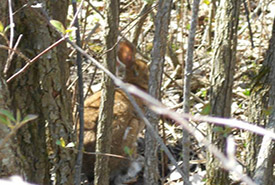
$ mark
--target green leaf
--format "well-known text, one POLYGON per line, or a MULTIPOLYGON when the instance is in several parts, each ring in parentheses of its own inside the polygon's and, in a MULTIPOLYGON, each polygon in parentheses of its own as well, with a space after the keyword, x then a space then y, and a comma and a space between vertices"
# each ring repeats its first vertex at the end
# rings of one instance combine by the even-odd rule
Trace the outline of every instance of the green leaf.
POLYGON ((206 3, 204 4, 209 5, 210 3, 210 1, 208 0, 204 0, 203 3, 206 3))
POLYGON ((0 123, 4 124, 8 126, 10 126, 10 121, 7 120, 7 117, 3 116, 0 115, 0 123))
POLYGON ((72 27, 64 31, 67 33, 70 33, 78 29, 76 27, 72 27))
POLYGON ((74 39, 72 35, 69 35, 69 40, 72 41, 74 40, 72 39, 74 39))
POLYGON ((230 134, 232 130, 233 129, 227 126, 223 129, 223 133, 224 137, 228 137, 230 134))
POLYGON ((129 147, 125 146, 124 148, 124 152, 128 155, 130 156, 134 153, 133 152, 129 147))
POLYGON ((0 22, 0 32, 3 33, 4 33, 4 27, 1 21, 0 22))
POLYGON ((10 29, 10 25, 9 25, 5 27, 4 32, 5 33, 10 29))
POLYGON ((201 114, 204 115, 209 115, 210 114, 211 106, 209 103, 207 105, 206 103, 202 109, 201 114))
POLYGON ((21 114, 18 108, 16 114, 16 120, 18 124, 21 120, 21 114))
POLYGON ((201 91, 201 95, 204 99, 207 95, 207 90, 203 88, 204 89, 199 90, 201 91))
POLYGON ((245 89, 245 91, 243 91, 243 94, 246 96, 250 96, 251 92, 250 89, 245 89))
POLYGON ((243 106, 243 104, 241 103, 237 106, 240 108, 244 107, 243 106))
POLYGON ((57 140, 56 143, 58 145, 64 148, 65 148, 66 144, 65 140, 61 137, 60 140, 57 140))
POLYGON ((56 142, 57 145, 61 146, 61 142, 62 141, 58 140, 56 142))
POLYGON ((50 23, 60 32, 64 34, 66 33, 66 31, 63 25, 60 21, 54 20, 50 20, 50 23))
POLYGON ((21 122, 21 124, 23 124, 27 122, 31 121, 38 118, 38 116, 33 114, 30 114, 25 117, 24 118, 21 122))
POLYGON ((191 26, 190 24, 187 24, 186 27, 187 30, 190 30, 191 26))
POLYGON ((215 126, 212 130, 214 131, 212 132, 219 133, 224 132, 224 131, 223 127, 217 126, 215 126))
POLYGON ((2 109, 0 109, 0 114, 4 115, 5 116, 13 122, 17 122, 16 121, 13 115, 10 111, 2 109))

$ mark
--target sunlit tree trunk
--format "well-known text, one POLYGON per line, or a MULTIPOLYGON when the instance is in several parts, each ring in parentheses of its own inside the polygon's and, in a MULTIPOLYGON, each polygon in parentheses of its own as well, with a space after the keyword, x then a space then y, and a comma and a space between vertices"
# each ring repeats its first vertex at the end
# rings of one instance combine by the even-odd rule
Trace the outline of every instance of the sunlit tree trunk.
MULTIPOLYGON (((167 39, 168 28, 170 21, 170 17, 172 1, 170 0, 164 1, 166 0, 159 0, 158 8, 158 12, 155 19, 155 34, 153 44, 152 57, 152 61, 150 67, 149 89, 148 90, 151 95, 158 99, 162 98, 160 90, 162 81, 163 70, 167 39)), ((146 144, 145 153, 145 167, 144 172, 145 184, 148 185, 154 184, 158 184, 159 177, 158 168, 158 158, 157 151, 158 147, 156 139, 154 138, 148 130, 146 130, 145 137, 145 146, 146 144)), ((149 109, 146 113, 148 119, 153 126, 156 131, 158 130, 158 125, 160 116, 149 109)))
MULTIPOLYGON (((213 46, 214 51, 212 60, 211 81, 210 99, 211 109, 211 115, 221 117, 230 117, 231 115, 232 90, 233 84, 233 79, 236 57, 237 35, 238 23, 239 15, 240 1, 236 0, 221 0, 219 6, 217 10, 216 19, 216 25, 215 36, 213 46)), ((207 184, 211 185, 216 184, 229 184, 229 179, 228 172, 222 169, 219 161, 212 155, 208 152, 207 171, 207 184)), ((225 145, 225 130, 221 127, 210 125, 208 129, 208 136, 210 141, 214 144, 222 151, 224 151, 225 145)))
MULTIPOLYGON (((274 132, 275 130, 275 113, 274 109, 275 101, 275 39, 275 18, 273 22, 273 27, 272 36, 269 43, 269 48, 267 52, 264 60, 263 65, 259 71, 256 79, 253 83, 251 91, 251 96, 249 104, 248 115, 249 122, 254 123, 274 132)), ((264 137, 249 133, 246 143, 247 143, 246 152, 247 166, 248 172, 257 184, 271 185, 274 184, 275 178, 273 171, 274 171, 275 155, 275 148, 274 143, 270 138, 264 137)))
MULTIPOLYGON (((72 128, 72 121, 71 98, 66 86, 69 75, 69 66, 66 61, 67 55, 66 43, 62 43, 41 57, 28 69, 8 84, 11 97, 11 107, 13 111, 20 110, 22 115, 33 114, 38 115, 38 119, 29 123, 20 129, 17 135, 17 140, 19 147, 17 150, 17 155, 19 159, 18 164, 21 168, 21 175, 25 177, 27 181, 34 182, 38 184, 72 184, 73 167, 74 156, 73 152, 56 144, 60 141, 67 143, 73 141, 72 128)), ((15 41, 19 34, 24 34, 18 48, 27 57, 32 58, 38 55, 42 51, 58 40, 60 37, 48 23, 48 18, 58 20, 64 24, 67 16, 68 1, 64 0, 52 2, 44 0, 40 1, 42 8, 34 8, 31 6, 25 6, 26 2, 22 0, 17 1, 13 1, 13 10, 20 10, 14 15, 15 31, 15 41)), ((27 62, 19 56, 16 56, 12 62, 7 75, 9 77, 23 67, 27 62)))
MULTIPOLYGON (((108 75, 104 74, 103 83, 103 89, 101 99, 100 111, 97 129, 96 150, 97 152, 106 153, 111 153, 112 133, 113 110, 115 89, 114 83, 108 75)), ((106 31, 105 42, 107 50, 113 49, 107 53, 106 57, 104 60, 104 64, 109 71, 114 74, 116 65, 116 47, 114 47, 117 41, 118 32, 119 14, 119 0, 107 0, 106 2, 107 6, 106 11, 107 18, 106 19, 106 31)), ((95 175, 95 179, 94 181, 96 185, 100 185, 102 184, 109 185, 109 158, 106 158, 106 156, 98 155, 96 157, 95 175)))

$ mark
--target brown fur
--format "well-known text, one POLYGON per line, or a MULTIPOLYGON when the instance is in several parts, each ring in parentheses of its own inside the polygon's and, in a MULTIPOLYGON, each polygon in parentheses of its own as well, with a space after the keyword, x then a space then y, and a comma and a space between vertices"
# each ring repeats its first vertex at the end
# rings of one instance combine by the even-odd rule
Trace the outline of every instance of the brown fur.
MULTIPOLYGON (((122 90, 117 89, 115 92, 114 103, 114 116, 112 126, 112 136, 111 153, 114 154, 129 157, 125 152, 125 147, 130 148, 130 153, 134 156, 136 152, 136 141, 139 133, 144 127, 144 125, 136 114, 132 105, 125 94, 122 90)), ((118 47, 118 59, 125 64, 126 68, 125 82, 133 84, 146 91, 148 86, 148 67, 143 61, 135 59, 135 51, 131 44, 125 41, 121 41, 118 47)), ((84 129, 84 150, 88 152, 95 152, 97 122, 99 114, 99 109, 101 97, 101 90, 87 98, 84 107, 85 122, 84 129)), ((126 171, 131 162, 129 159, 125 159, 110 157, 109 167, 110 169, 110 177, 113 178, 117 175, 126 171)), ((95 155, 84 154, 83 159, 83 165, 82 172, 85 173, 90 182, 93 178, 94 167, 95 159, 95 155)), ((137 99, 136 100, 140 107, 144 106, 141 100, 137 99)))

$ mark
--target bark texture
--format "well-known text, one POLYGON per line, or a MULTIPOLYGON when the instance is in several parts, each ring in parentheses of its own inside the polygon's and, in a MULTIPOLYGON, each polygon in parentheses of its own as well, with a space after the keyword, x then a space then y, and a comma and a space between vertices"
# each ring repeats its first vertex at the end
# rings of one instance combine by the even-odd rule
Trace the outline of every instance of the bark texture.
MULTIPOLYGON (((113 111, 115 87, 113 81, 105 73, 103 80, 103 88, 101 97, 101 101, 99 117, 97 129, 96 150, 97 152, 106 153, 110 153, 111 149, 112 124, 113 118, 113 111)), ((118 32, 119 14, 119 0, 107 0, 106 11, 107 16, 106 19, 107 21, 105 29, 106 31, 106 36, 105 41, 107 50, 111 50, 107 54, 104 63, 107 69, 114 74, 116 65, 116 51, 114 47, 117 41, 118 32)), ((101 155, 96 155, 95 177, 95 181, 94 179, 95 184, 102 184, 109 185, 109 168, 108 166, 109 162, 109 158, 101 155)))
MULTIPOLYGON (((11 138, 5 143, 4 148, 0 149, 0 178, 2 178, 10 176, 14 174, 19 174, 20 170, 20 167, 18 166, 16 152, 17 145, 17 141, 13 138, 11 138)), ((0 50, 0 109, 3 110, 9 110, 10 106, 10 96, 6 82, 3 72, 6 64, 8 53, 8 51, 2 48, 0 50)), ((9 20, 5 19, 8 15, 8 6, 7 1, 0 3, 0 20, 4 27, 8 26, 8 21, 9 20)), ((0 144, 2 144, 4 138, 10 133, 10 129, 7 126, 0 122, 0 144)), ((5 40, 3 36, 1 34, 0 39, 0 44, 6 46, 8 45, 5 40)))
MULTIPOLYGON (((232 88, 233 84, 233 79, 236 57, 237 35, 240 1, 236 0, 221 0, 217 11, 216 20, 216 25, 215 36, 213 45, 214 51, 212 62, 211 79, 210 99, 211 107, 211 114, 215 116, 224 117, 230 117, 231 115, 232 88)), ((229 184, 229 180, 228 173, 220 168, 221 166, 219 161, 212 155, 208 152, 207 171, 207 184, 211 185, 214 184, 229 184)), ((223 128, 212 125, 210 125, 208 129, 208 136, 210 141, 214 144, 222 151, 224 151, 225 145, 225 139, 224 134, 229 134, 224 132, 223 128)))
MULTIPOLYGON (((194 0, 193 3, 192 9, 191 28, 189 33, 187 54, 185 62, 183 66, 185 65, 184 74, 183 98, 183 109, 184 113, 189 113, 190 109, 190 101, 191 83, 193 63, 193 56, 195 41, 196 30, 197 24, 198 15, 199 7, 200 0, 194 0)), ((184 181, 186 185, 190 185, 189 176, 190 169, 189 171, 190 166, 189 162, 190 158, 190 136, 187 130, 183 130, 182 145, 182 155, 183 157, 182 162, 183 168, 183 172, 187 178, 188 179, 184 179, 184 181)))
MULTIPOLYGON (((251 100, 249 106, 249 121, 261 126, 264 126, 265 128, 274 132, 275 130, 275 109, 274 111, 275 103, 275 18, 273 24, 272 36, 269 43, 269 48, 266 55, 263 65, 258 74, 257 80, 253 84, 251 94, 251 100)), ((275 154, 275 149, 274 142, 270 138, 266 137, 258 136, 254 134, 249 134, 247 141, 247 168, 249 173, 257 184, 271 185, 274 184, 275 178, 274 172, 275 154)))
MULTIPOLYGON (((21 173, 28 181, 40 184, 72 184, 73 164, 74 156, 72 151, 63 148, 55 144, 60 140, 64 140, 66 144, 73 140, 72 129, 72 123, 71 98, 69 93, 66 89, 66 82, 69 76, 69 66, 66 61, 67 53, 66 43, 62 43, 40 58, 24 73, 19 76, 8 84, 12 100, 12 108, 14 111, 19 109, 23 115, 30 114, 34 114, 38 115, 38 119, 33 121, 21 128, 17 135, 17 140, 20 144, 17 153, 19 160, 19 165, 22 169, 21 173)), ((14 20, 16 27, 16 33, 15 37, 17 38, 18 34, 24 34, 19 46, 20 51, 30 58, 34 57, 59 39, 58 35, 48 24, 46 13, 51 19, 58 20, 64 24, 67 16, 68 1, 64 0, 52 2, 53 1, 41 1, 42 9, 37 8, 35 9, 30 6, 22 8, 26 3, 24 0, 14 1, 14 9, 21 10, 14 16, 14 20)), ((12 63, 11 67, 8 72, 9 76, 13 74, 18 70, 23 67, 27 62, 17 56, 12 63)))
MULTIPOLYGON (((158 11, 155 21, 155 35, 153 43, 152 60, 150 67, 149 89, 149 94, 150 94, 160 100, 161 94, 160 90, 162 79, 165 53, 167 40, 168 28, 170 21, 170 17, 172 1, 170 0, 159 0, 158 11)), ((158 184, 159 175, 158 170, 157 142, 152 135, 150 135, 149 131, 146 131, 145 136, 145 146, 146 144, 145 152, 145 167, 144 172, 145 184, 149 185, 150 184, 158 184)), ((158 124, 160 116, 152 111, 148 110, 146 114, 150 122, 155 128, 155 130, 158 130, 158 124)))

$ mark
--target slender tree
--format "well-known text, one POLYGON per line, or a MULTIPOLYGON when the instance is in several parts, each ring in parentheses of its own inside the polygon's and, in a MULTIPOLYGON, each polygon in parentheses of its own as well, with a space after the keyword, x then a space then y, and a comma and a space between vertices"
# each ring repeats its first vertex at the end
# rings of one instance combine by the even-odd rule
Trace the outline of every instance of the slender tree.
MULTIPOLYGON (((191 27, 189 36, 188 41, 188 46, 186 59, 185 63, 184 80, 184 88, 183 86, 184 94, 183 93, 184 102, 183 109, 184 113, 189 113, 190 109, 190 100, 189 102, 191 87, 191 82, 193 63, 193 56, 195 40, 196 29, 198 16, 199 6, 200 0, 194 0, 193 3, 192 10, 191 27)), ((186 177, 189 177, 189 172, 190 164, 189 166, 190 154, 190 138, 189 133, 185 130, 183 130, 182 150, 183 160, 183 173, 184 171, 186 177)), ((189 178, 188 179, 184 179, 185 184, 190 185, 189 178)))
MULTIPOLYGON (((274 132, 275 124, 274 126, 275 114, 274 110, 275 100, 275 35, 275 18, 273 24, 272 36, 269 43, 269 48, 267 51, 263 65, 259 71, 256 79, 252 84, 251 95, 248 112, 249 117, 248 118, 250 122, 260 125, 274 132)), ((273 174, 275 160, 274 162, 275 154, 274 143, 271 139, 253 134, 249 133, 247 140, 247 168, 249 173, 258 184, 270 185, 274 183, 275 179, 274 172, 273 174)))
MULTIPOLYGON (((216 19, 216 25, 215 36, 213 46, 214 51, 212 59, 211 82, 210 96, 211 110, 211 114, 215 116, 224 117, 230 117, 231 115, 232 90, 233 84, 233 77, 235 68, 236 54, 237 38, 237 34, 239 15, 240 1, 236 0, 221 0, 219 6, 217 10, 216 19)), ((207 184, 211 185, 216 184, 229 184, 229 176, 227 172, 221 169, 219 161, 213 157, 210 153, 208 153, 207 166, 207 184)), ((221 127, 210 125, 208 129, 208 136, 210 141, 223 151, 225 147, 225 139, 224 135, 226 130, 221 127)))
MULTIPOLYGON (((111 78, 109 78, 105 73, 103 80, 103 89, 101 98, 101 102, 99 118, 99 123, 97 127, 97 132, 96 151, 103 153, 110 153, 111 149, 111 143, 113 114, 114 96, 115 91, 114 90, 114 84, 111 78)), ((107 23, 105 28, 106 34, 105 40, 106 48, 108 51, 104 60, 104 63, 107 69, 114 74, 115 73, 116 59, 116 54, 115 45, 117 41, 118 32, 119 16, 119 0, 107 0, 106 3, 106 19, 107 23)), ((95 184, 105 184, 105 185, 109 184, 109 171, 108 166, 109 162, 109 158, 106 158, 106 156, 96 155, 95 178, 95 184)))
MULTIPOLYGON (((163 69, 164 63, 164 59, 166 48, 168 28, 170 21, 170 17, 172 1, 170 0, 164 1, 166 0, 159 0, 158 11, 155 21, 155 34, 153 43, 152 58, 152 62, 150 66, 149 89, 149 93, 158 99, 162 98, 161 97, 160 89, 162 80, 163 69)), ((158 184, 158 167, 157 146, 157 142, 152 135, 150 135, 149 131, 146 131, 145 136, 145 141, 146 145, 145 152, 145 171, 144 169, 145 184, 149 185, 150 184, 158 184)), ((152 111, 148 110, 146 114, 147 114, 149 120, 154 126, 156 131, 158 129, 158 124, 160 116, 152 111)))

